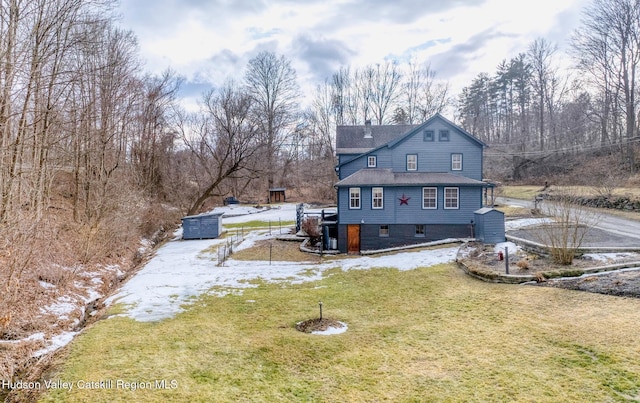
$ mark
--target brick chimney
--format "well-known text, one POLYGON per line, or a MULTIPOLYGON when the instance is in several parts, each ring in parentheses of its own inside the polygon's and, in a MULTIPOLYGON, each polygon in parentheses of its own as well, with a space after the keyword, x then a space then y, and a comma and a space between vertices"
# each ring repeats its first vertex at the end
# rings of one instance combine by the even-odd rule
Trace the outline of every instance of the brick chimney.
POLYGON ((364 138, 372 138, 371 120, 366 120, 365 123, 364 134, 364 138))

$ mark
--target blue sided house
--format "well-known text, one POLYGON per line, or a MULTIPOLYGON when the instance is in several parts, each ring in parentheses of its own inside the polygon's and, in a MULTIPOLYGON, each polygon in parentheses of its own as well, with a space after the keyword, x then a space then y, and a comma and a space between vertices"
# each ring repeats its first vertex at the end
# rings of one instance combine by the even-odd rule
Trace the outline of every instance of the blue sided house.
POLYGON ((340 181, 336 183, 338 208, 337 219, 327 231, 337 239, 337 247, 341 252, 355 253, 450 238, 475 238, 485 240, 484 233, 490 234, 486 241, 492 243, 504 241, 504 214, 484 205, 493 186, 483 180, 483 150, 486 144, 437 113, 421 125, 376 125, 338 126, 336 132, 337 172, 340 181), (478 219, 480 220, 482 233, 476 233, 478 219))

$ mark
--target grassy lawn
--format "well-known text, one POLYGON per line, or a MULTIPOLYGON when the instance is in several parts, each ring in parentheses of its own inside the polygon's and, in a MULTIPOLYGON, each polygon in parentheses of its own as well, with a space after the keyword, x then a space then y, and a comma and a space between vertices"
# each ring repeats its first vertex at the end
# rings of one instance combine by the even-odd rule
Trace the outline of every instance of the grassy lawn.
MULTIPOLYGON (((511 185, 501 186, 499 191, 500 193, 498 196, 508 197, 527 200, 533 200, 536 195, 542 193, 542 186, 537 185, 521 185, 517 186, 511 185)), ((597 188, 586 186, 572 186, 568 187, 558 186, 553 186, 550 188, 557 191, 561 189, 570 189, 571 193, 582 196, 589 196, 593 197, 598 196, 597 188)), ((621 197, 640 198, 640 188, 622 187, 613 189, 612 197, 621 197)))
POLYGON ((454 264, 401 272, 391 269, 332 271, 320 281, 300 284, 263 284, 240 295, 203 296, 185 312, 172 319, 146 324, 118 316, 98 322, 82 333, 69 348, 60 372, 51 378, 70 382, 112 380, 113 388, 51 391, 41 399, 46 402, 250 401, 255 402, 290 401, 624 401, 640 397, 640 300, 554 289, 484 283, 465 276, 454 264), (304 334, 293 329, 296 322, 317 316, 318 301, 324 301, 324 315, 348 323, 349 329, 344 334, 325 336, 304 334), (116 380, 141 383, 165 379, 167 389, 132 389, 116 380))

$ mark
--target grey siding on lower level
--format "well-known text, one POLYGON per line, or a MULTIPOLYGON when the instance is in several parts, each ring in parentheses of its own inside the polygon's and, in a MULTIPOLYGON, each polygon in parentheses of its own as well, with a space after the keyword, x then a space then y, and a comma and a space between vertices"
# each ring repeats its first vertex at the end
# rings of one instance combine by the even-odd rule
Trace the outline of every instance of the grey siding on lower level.
MULTIPOLYGON (((416 236, 416 228, 415 224, 389 224, 389 236, 379 236, 380 225, 372 224, 360 224, 360 251, 373 250, 389 248, 401 246, 411 245, 449 238, 467 238, 471 237, 471 228, 470 224, 437 224, 425 225, 425 236, 416 236)), ((342 252, 347 252, 347 225, 338 225, 338 249, 342 252)))

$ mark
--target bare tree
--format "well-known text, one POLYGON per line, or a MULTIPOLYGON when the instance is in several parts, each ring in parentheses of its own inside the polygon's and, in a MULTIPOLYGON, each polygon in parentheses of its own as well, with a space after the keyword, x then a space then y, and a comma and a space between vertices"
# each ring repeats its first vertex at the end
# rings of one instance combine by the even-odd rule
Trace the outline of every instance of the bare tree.
POLYGON ((253 117, 258 126, 256 133, 265 146, 263 150, 263 157, 266 162, 266 171, 268 187, 273 187, 275 175, 277 170, 277 158, 281 149, 286 142, 296 120, 298 109, 299 87, 297 83, 295 70, 291 66, 290 61, 283 56, 279 57, 270 52, 262 52, 249 61, 245 76, 246 88, 253 102, 253 117))
POLYGON ((552 217, 553 221, 543 224, 542 228, 538 235, 542 243, 548 247, 552 258, 557 264, 568 265, 572 264, 573 260, 582 244, 586 235, 591 228, 597 224, 599 217, 585 206, 575 203, 577 192, 571 189, 567 189, 554 196, 552 201, 545 201, 542 208, 545 213, 552 217))
POLYGON ((178 124, 178 130, 185 144, 193 156, 195 181, 199 183, 199 188, 189 209, 187 214, 196 214, 208 199, 214 196, 224 194, 222 187, 226 181, 233 179, 243 179, 246 185, 256 177, 255 157, 262 152, 264 147, 257 135, 258 127, 252 118, 253 97, 240 89, 233 82, 229 82, 218 91, 210 91, 203 96, 202 112, 190 118, 183 114, 178 124))
POLYGON ((349 100, 349 90, 351 77, 348 67, 341 67, 338 72, 334 73, 331 79, 332 99, 333 109, 335 110, 336 122, 337 125, 345 125, 345 113, 347 112, 349 100))
MULTIPOLYGON (((629 142, 627 149, 627 160, 631 170, 635 170, 635 161, 632 143, 630 141, 636 134, 636 115, 637 111, 636 88, 637 80, 636 75, 640 61, 640 3, 635 0, 595 0, 586 10, 584 14, 584 26, 575 34, 573 43, 580 66, 586 71, 591 72, 602 88, 620 89, 623 108, 625 118, 624 122, 626 138, 629 142)), ((605 107, 608 108, 608 94, 605 94, 605 107)))
POLYGON ((334 134, 337 118, 337 114, 333 102, 332 87, 326 82, 317 86, 311 104, 310 112, 307 115, 305 120, 309 122, 311 127, 317 150, 314 155, 330 158, 334 157, 334 134))
POLYGON ((558 48, 552 45, 543 38, 538 38, 529 46, 528 55, 532 71, 532 85, 538 100, 538 116, 539 144, 540 150, 544 150, 545 146, 545 112, 550 108, 544 107, 547 105, 552 108, 548 101, 553 91, 553 87, 556 83, 554 80, 554 71, 551 64, 553 55, 558 48))
POLYGON ((407 124, 418 124, 423 122, 434 114, 442 112, 449 104, 449 88, 448 83, 436 82, 435 77, 436 73, 430 67, 428 63, 421 64, 411 61, 406 69, 408 69, 402 84, 402 94, 400 98, 400 108, 405 112, 407 124))
POLYGON ((169 116, 176 99, 177 92, 183 80, 172 71, 168 70, 158 77, 146 77, 142 83, 142 99, 138 106, 137 130, 132 141, 131 156, 135 171, 138 186, 144 188, 148 194, 165 199, 177 190, 171 188, 167 176, 172 165, 170 161, 176 151, 175 136, 170 125, 169 116))
POLYGON ((370 82, 370 102, 373 115, 379 125, 386 123, 389 119, 389 114, 399 95, 401 75, 398 69, 397 63, 387 61, 383 64, 377 64, 369 70, 372 74, 370 82))

